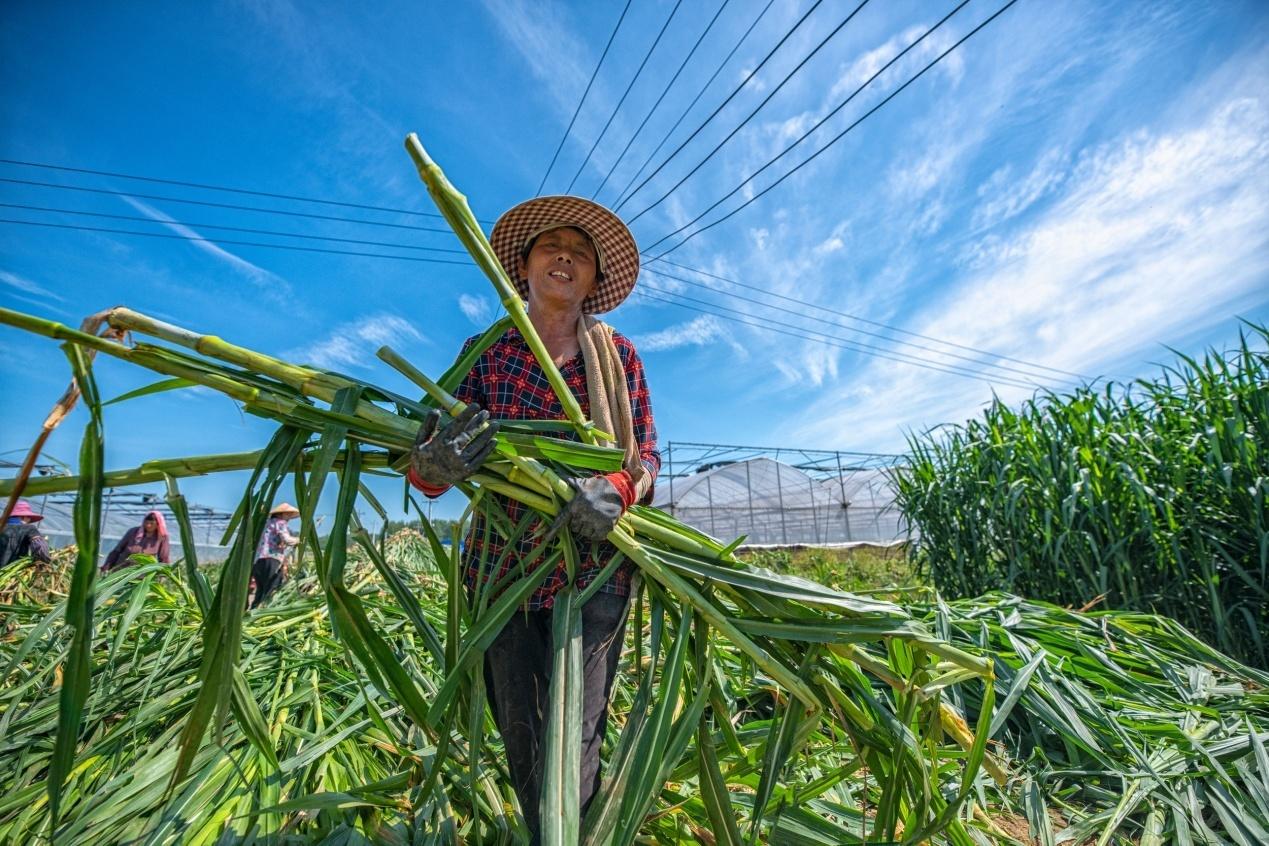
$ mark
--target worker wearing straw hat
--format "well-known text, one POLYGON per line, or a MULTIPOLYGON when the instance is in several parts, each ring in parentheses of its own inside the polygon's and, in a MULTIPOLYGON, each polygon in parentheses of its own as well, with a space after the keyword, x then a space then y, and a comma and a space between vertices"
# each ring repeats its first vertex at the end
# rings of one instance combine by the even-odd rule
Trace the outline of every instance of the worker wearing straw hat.
MULTIPOLYGON (((619 553, 605 538, 631 503, 648 501, 660 462, 648 389, 641 361, 631 341, 592 316, 615 309, 633 290, 639 271, 639 253, 629 229, 615 214, 590 200, 555 195, 526 201, 500 216, 489 241, 526 303, 529 319, 582 410, 600 431, 613 434, 626 454, 622 471, 569 480, 575 494, 561 517, 579 542, 576 587, 581 590, 599 578, 619 553)), ((492 449, 496 422, 481 430, 485 419, 566 420, 561 403, 518 329, 510 328, 481 354, 455 393, 469 408, 438 432, 439 414, 428 416, 412 455, 411 483, 432 497, 474 472, 492 449)), ((485 653, 485 678, 495 719, 503 738, 514 785, 535 844, 538 840, 545 751, 545 726, 552 654, 551 611, 555 596, 569 581, 562 562, 530 597, 522 613, 515 613, 485 653)), ((584 686, 580 807, 583 815, 600 782, 600 750, 607 720, 608 700, 621 649, 634 571, 627 562, 614 568, 582 608, 584 686)), ((464 551, 468 585, 473 591, 522 562, 527 570, 542 563, 542 536, 523 533, 509 556, 479 509, 464 551)), ((495 495, 514 526, 525 513, 525 505, 495 495)))
POLYGON ((291 534, 288 524, 290 520, 300 516, 299 510, 291 504, 284 502, 272 509, 258 543, 252 575, 256 588, 250 607, 254 609, 262 606, 284 582, 288 574, 288 564, 292 548, 299 544, 299 538, 291 534))
POLYGON ((27 500, 18 500, 6 524, 0 532, 0 566, 4 566, 18 558, 29 557, 34 560, 50 563, 51 557, 47 541, 41 534, 36 524, 43 519, 43 515, 36 512, 27 500))

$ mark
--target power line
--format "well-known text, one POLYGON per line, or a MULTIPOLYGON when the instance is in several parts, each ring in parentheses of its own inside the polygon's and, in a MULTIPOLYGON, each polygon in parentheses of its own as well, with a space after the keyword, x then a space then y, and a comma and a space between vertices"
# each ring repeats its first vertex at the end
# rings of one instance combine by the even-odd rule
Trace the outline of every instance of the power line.
POLYGON ((741 190, 745 186, 791 151, 839 112, 883 73, 940 27, 967 4, 970 0, 963 0, 950 12, 882 66, 834 108, 822 117, 811 127, 798 138, 724 196, 708 207, 694 218, 644 249, 650 251, 665 241, 692 226, 714 209, 741 190))
POLYGON ((616 116, 660 41, 681 6, 682 0, 676 0, 675 5, 644 57, 637 70, 595 141, 568 186, 565 193, 571 193, 574 185, 616 116))
POLYGON ((566 129, 537 190, 535 196, 540 196, 547 179, 556 162, 561 151, 571 131, 594 81, 613 42, 623 20, 630 7, 632 0, 627 0, 624 7, 582 95, 566 129))
MULTIPOLYGON (((670 266, 784 301, 818 310, 903 335, 920 339, 1058 374, 1088 380, 1087 376, 945 340, 907 330, 887 324, 784 295, 753 285, 686 265, 663 257, 654 257, 648 262, 657 261, 670 266)), ((373 221, 271 209, 260 209, 199 201, 189 201, 173 197, 159 197, 52 183, 31 183, 27 181, 0 178, 0 181, 30 184, 59 189, 80 190, 122 196, 131 196, 173 202, 180 202, 265 212, 287 216, 322 219, 357 224, 393 226, 397 228, 447 233, 449 230, 394 224, 383 224, 373 221)), ((141 232, 51 224, 42 224, 56 228, 111 232, 115 234, 132 234, 145 237, 162 237, 185 240, 203 240, 209 242, 311 252, 325 252, 377 258, 464 264, 440 259, 422 259, 417 257, 333 250, 323 251, 305 249, 290 245, 194 238, 163 233, 141 232)), ((408 245, 346 239, 324 239, 364 244, 370 246, 386 246, 409 249, 426 249, 408 245)), ((717 289, 671 274, 649 270, 685 283, 712 290, 718 293, 717 289)), ((319 236, 305 236, 294 233, 272 233, 266 230, 249 230, 242 227, 241 231, 249 231, 258 234, 275 234, 289 237, 314 238, 319 236)), ((219 227, 209 224, 175 222, 181 225, 211 228, 240 229, 235 227, 219 227)), ((50 211, 79 214, 98 214, 59 209, 46 209, 50 211)), ((43 225, 32 221, 9 221, 21 225, 43 225)), ((901 343, 905 342, 876 335, 881 339, 901 343)), ((0 204, 0 206, 23 207, 16 204, 0 204)), ((985 362, 986 366, 996 366, 985 362)), ((40 207, 25 207, 34 209, 40 207)))
POLYGON ((145 194, 108 189, 0 177, 0 182, 61 190, 66 190, 122 197, 128 197, 198 206, 278 215, 328 221, 349 223, 405 230, 452 234, 452 229, 388 223, 368 220, 310 213, 187 199, 177 197, 145 194))
POLYGON ((693 140, 731 101, 748 83, 807 19, 824 0, 817 0, 784 35, 753 70, 749 72, 741 82, 715 110, 650 174, 615 207, 618 211, 631 199, 693 140))
POLYGON ((592 196, 592 199, 596 199, 652 116, 660 105, 726 7, 731 0, 724 0, 719 7, 655 102, 640 123, 592 196))
MULTIPOLYGON (((907 330, 895 326, 817 304, 787 296, 753 285, 678 263, 664 258, 653 260, 739 287, 747 289, 789 302, 813 308, 900 334, 954 347, 963 350, 989 356, 1065 376, 1092 381, 1088 376, 1013 357, 907 330)), ((671 277, 687 283, 697 285, 701 284, 677 277, 671 277)), ((649 268, 649 272, 657 273, 649 268)))
POLYGON ((679 301, 702 303, 741 315, 746 313, 654 288, 653 287, 650 291, 636 291, 643 297, 660 301, 683 308, 784 335, 840 348, 948 374, 970 378, 990 384, 1001 384, 1032 390, 1045 388, 1042 384, 1024 382, 1007 378, 999 378, 964 368, 933 362, 899 353, 891 355, 871 345, 862 344, 783 322, 764 319, 760 322, 742 318, 730 316, 679 301), (657 294, 669 294, 668 298, 657 294), (783 329, 774 327, 788 327, 783 329))
POLYGON ((0 158, 0 163, 35 168, 126 179, 154 183, 270 198, 314 203, 324 205, 443 219, 442 215, 435 213, 387 207, 264 191, 223 186, 140 175, 96 170, 61 165, 0 158))
MULTIPOLYGON (((669 303, 743 324, 803 339, 954 375, 964 376, 993 384, 1004 384, 1024 388, 1043 387, 1038 383, 1025 383, 1014 379, 992 375, 893 351, 889 353, 876 346, 853 341, 780 321, 766 319, 760 322, 685 305, 680 300, 712 306, 735 315, 747 316, 745 312, 654 287, 652 291, 677 298, 673 300, 654 297, 669 303), (775 326, 788 327, 783 330, 775 326)), ((316 248, 225 239, 217 239, 171 233, 159 233, 0 218, 0 224, 26 225, 57 229, 171 239, 223 245, 245 246, 313 253, 329 254, 465 266, 471 266, 467 261, 316 248)), ((645 291, 636 291, 642 296, 652 296, 645 291)))
POLYGON ((617 204, 624 202, 627 192, 667 142, 738 50, 748 38, 773 4, 775 0, 767 0, 766 4, 749 25, 744 33, 714 71, 673 125, 623 188, 618 195, 617 204))
POLYGON ((180 226, 205 229, 215 229, 252 234, 344 243, 422 251, 467 255, 467 250, 431 247, 389 242, 381 242, 329 236, 318 236, 289 232, 230 226, 208 223, 157 219, 152 217, 106 213, 0 202, 0 208, 8 208, 32 211, 55 213, 180 226))
MULTIPOLYGON (((1040 374, 1012 366, 983 361, 979 358, 939 349, 921 344, 892 338, 883 334, 845 325, 841 322, 813 316, 799 311, 730 292, 727 296, 733 299, 836 327, 867 336, 936 354, 958 359, 982 367, 987 367, 1013 372, 1034 380, 1041 378, 1040 374)), ((676 281, 696 286, 718 293, 715 289, 694 281, 660 271, 647 269, 649 273, 676 281)))
POLYGON ((727 220, 759 199, 816 158, 904 90, 961 45, 1017 2, 1017 0, 1009 0, 1006 4, 956 42, 885 98, 810 156, 751 198, 722 217, 691 233, 678 243, 653 258, 660 258, 676 250, 697 236, 727 220))
POLYGON ((0 218, 0 224, 10 224, 92 232, 106 233, 202 242, 218 245, 228 245, 257 247, 304 252, 403 260, 407 261, 471 266, 470 261, 442 259, 417 256, 402 256, 286 245, 181 235, 173 233, 160 233, 66 224, 30 221, 0 218))
POLYGON ((649 211, 657 206, 677 190, 731 140, 742 128, 748 124, 783 87, 866 6, 869 0, 862 0, 859 4, 803 58, 737 126, 731 130, 724 139, 716 144, 702 160, 660 197, 633 216, 629 218, 628 223, 632 224, 649 211))

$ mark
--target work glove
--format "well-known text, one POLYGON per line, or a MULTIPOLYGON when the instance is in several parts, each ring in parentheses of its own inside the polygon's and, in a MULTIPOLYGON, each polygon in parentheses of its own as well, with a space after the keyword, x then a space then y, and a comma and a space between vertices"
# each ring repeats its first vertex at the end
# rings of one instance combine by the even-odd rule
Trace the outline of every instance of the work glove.
POLYGON ((483 463, 495 447, 494 437, 500 425, 495 421, 490 421, 488 412, 471 403, 461 414, 437 432, 441 412, 434 409, 427 414, 421 426, 411 453, 411 467, 419 480, 433 486, 441 487, 456 484, 474 473, 483 463), (480 426, 488 424, 482 431, 480 426))
POLYGON ((574 490, 574 496, 565 506, 556 520, 556 524, 567 523, 572 534, 581 541, 596 542, 606 539, 633 500, 633 486, 629 479, 629 473, 622 472, 592 477, 566 479, 567 484, 574 490))

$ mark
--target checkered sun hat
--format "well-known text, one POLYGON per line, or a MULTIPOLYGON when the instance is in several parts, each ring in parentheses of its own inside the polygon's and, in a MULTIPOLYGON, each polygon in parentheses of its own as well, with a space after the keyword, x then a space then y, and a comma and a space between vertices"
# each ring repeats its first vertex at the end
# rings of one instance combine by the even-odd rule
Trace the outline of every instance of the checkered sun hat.
POLYGON ((603 275, 596 288, 580 305, 583 312, 593 314, 607 312, 617 307, 629 294, 636 282, 639 270, 639 252, 633 237, 626 225, 610 210, 589 200, 573 196, 545 196, 526 201, 505 212, 497 221, 490 236, 490 242, 503 267, 521 295, 528 299, 528 281, 519 277, 518 264, 521 253, 530 239, 546 231, 563 226, 578 228, 586 233, 596 246, 599 267, 603 275))

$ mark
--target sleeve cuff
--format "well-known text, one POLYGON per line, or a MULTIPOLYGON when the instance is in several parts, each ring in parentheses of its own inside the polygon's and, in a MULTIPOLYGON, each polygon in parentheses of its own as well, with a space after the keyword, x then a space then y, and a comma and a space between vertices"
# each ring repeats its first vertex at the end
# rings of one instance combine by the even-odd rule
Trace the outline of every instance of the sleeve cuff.
POLYGON ((618 492, 622 500, 623 510, 629 508, 634 502, 636 492, 632 477, 628 471, 623 470, 613 473, 605 474, 604 478, 608 480, 618 492))
POLYGON ((424 481, 418 477, 414 469, 411 467, 407 474, 407 479, 412 486, 423 493, 430 498, 434 498, 438 497, 447 491, 450 486, 446 485, 439 486, 430 484, 424 481))

